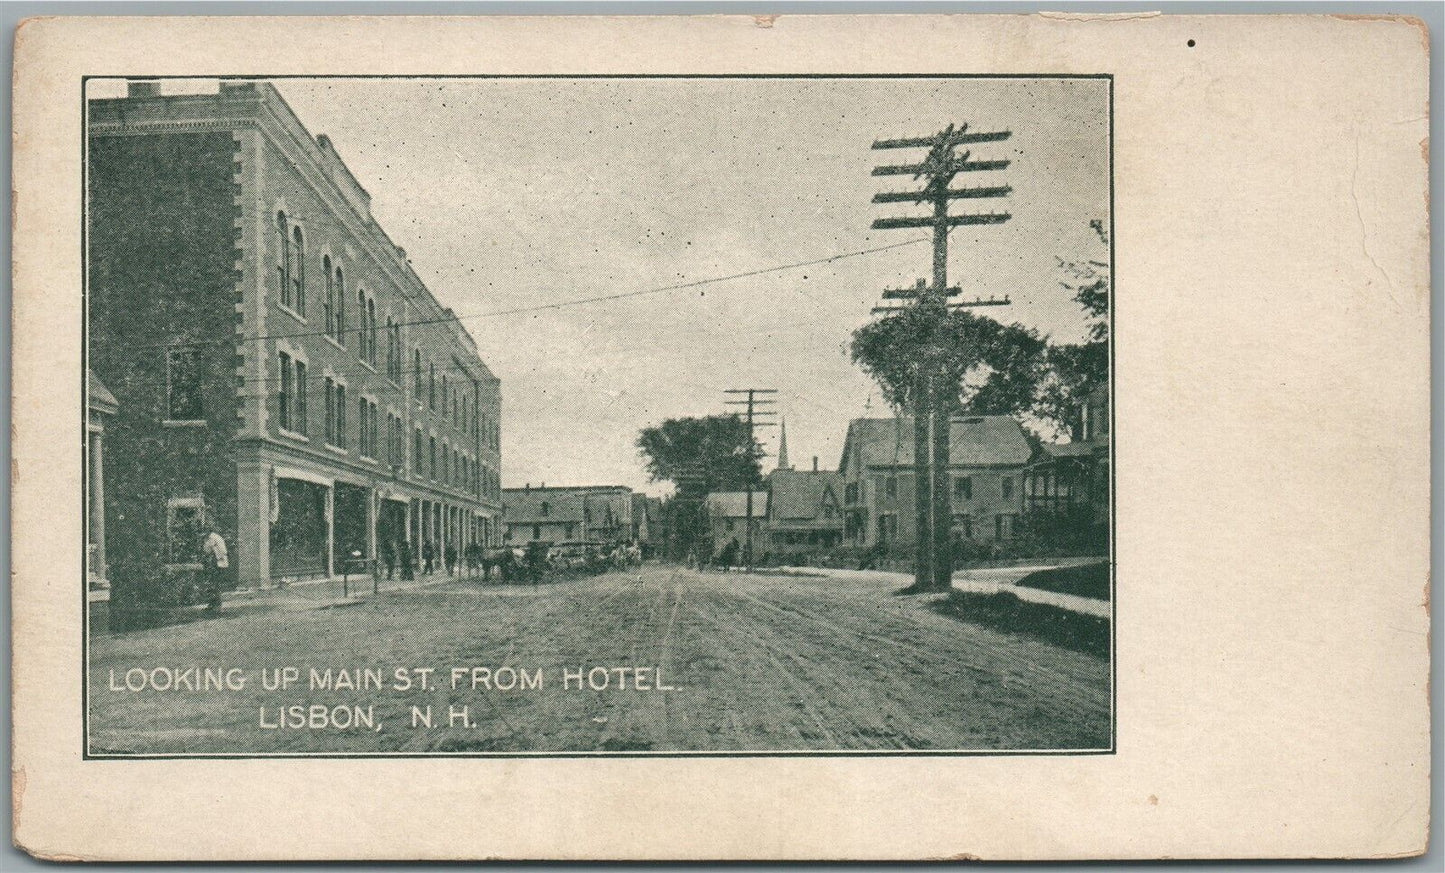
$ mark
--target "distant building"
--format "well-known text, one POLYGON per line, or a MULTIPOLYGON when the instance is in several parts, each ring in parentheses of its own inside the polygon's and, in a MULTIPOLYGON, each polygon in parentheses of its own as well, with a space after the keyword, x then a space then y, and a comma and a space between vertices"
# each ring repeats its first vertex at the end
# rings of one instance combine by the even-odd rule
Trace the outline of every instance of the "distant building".
MULTIPOLYGON (((951 420, 949 472, 954 536, 978 540, 1007 540, 1013 538, 1023 510, 1023 474, 1032 452, 1020 424, 1008 416, 957 416, 951 420)), ((911 542, 915 539, 914 440, 912 417, 862 418, 850 422, 840 463, 845 518, 844 541, 855 545, 870 546, 880 543, 911 542)))
POLYGON ((517 547, 532 542, 556 543, 575 541, 618 543, 630 541, 633 536, 633 493, 626 486, 609 486, 533 487, 529 485, 520 488, 502 489, 507 542, 517 547))
MULTIPOLYGON (((706 495, 704 506, 714 553, 718 552, 731 540, 736 539, 740 548, 746 544, 748 528, 748 491, 716 492, 706 495)), ((752 498, 752 514, 751 523, 754 554, 761 555, 763 550, 763 527, 767 517, 768 491, 754 491, 752 498)))
POLYGON ((843 479, 837 471, 818 470, 815 457, 812 471, 801 471, 781 466, 768 475, 768 509, 766 521, 767 546, 754 551, 765 551, 772 561, 782 563, 809 563, 821 553, 838 545, 842 540, 844 531, 843 494, 843 479))
POLYGON ((105 433, 104 556, 119 601, 164 602, 199 566, 202 529, 213 524, 231 547, 232 569, 243 588, 358 570, 398 543, 431 540, 440 548, 496 542, 500 512, 500 382, 485 365, 469 332, 433 295, 370 212, 370 198, 325 135, 311 135, 270 83, 222 82, 216 94, 164 96, 152 83, 133 83, 127 97, 91 100, 88 109, 88 308, 91 368, 120 405, 105 433))

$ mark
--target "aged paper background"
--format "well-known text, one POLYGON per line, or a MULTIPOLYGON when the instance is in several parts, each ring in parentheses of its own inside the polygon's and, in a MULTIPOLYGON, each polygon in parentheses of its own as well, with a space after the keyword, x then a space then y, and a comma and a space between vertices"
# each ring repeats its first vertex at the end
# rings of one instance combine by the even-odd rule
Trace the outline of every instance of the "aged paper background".
POLYGON ((1423 851, 1428 818, 1429 447, 1426 35, 1421 24, 1378 17, 931 16, 927 17, 340 19, 55 19, 31 21, 18 32, 15 75, 14 720, 15 839, 37 856, 93 859, 358 858, 1106 858, 1401 855, 1423 851), (1089 757, 546 760, 80 761, 80 429, 80 91, 82 74, 872 72, 1111 73, 1115 76, 1118 654, 1118 754, 1089 757))

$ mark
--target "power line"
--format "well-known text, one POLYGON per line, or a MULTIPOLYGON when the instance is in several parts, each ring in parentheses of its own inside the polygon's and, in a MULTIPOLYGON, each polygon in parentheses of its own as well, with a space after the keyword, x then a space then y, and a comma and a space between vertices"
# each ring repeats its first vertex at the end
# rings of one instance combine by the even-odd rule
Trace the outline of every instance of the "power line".
MULTIPOLYGON (((845 259, 927 242, 923 237, 902 242, 837 254, 825 257, 647 289, 507 309, 398 322, 392 322, 392 326, 415 326, 459 322, 466 320, 521 314, 665 293, 805 267, 826 264, 845 259)), ((111 348, 130 350, 152 348, 178 348, 216 345, 227 346, 243 342, 335 335, 330 329, 287 333, 246 336, 229 336, 222 339, 142 344, 120 344, 111 348)), ((363 334, 370 328, 347 328, 342 334, 363 334)))

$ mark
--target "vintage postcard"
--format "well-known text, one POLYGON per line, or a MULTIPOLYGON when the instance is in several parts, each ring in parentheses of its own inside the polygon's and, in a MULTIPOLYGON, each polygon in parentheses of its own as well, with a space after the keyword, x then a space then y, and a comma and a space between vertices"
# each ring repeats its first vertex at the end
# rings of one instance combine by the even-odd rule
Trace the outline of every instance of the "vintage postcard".
POLYGON ((1012 16, 933 17, 40 19, 19 29, 15 70, 14 794, 17 843, 50 859, 1020 859, 1399 856, 1423 852, 1429 816, 1427 64, 1421 24, 1406 18, 1012 16))

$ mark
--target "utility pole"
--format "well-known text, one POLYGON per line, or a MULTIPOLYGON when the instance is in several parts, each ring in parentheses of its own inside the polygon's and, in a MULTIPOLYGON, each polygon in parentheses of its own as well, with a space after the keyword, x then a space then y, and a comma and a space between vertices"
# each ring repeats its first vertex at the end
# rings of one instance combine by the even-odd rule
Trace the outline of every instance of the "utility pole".
MULTIPOLYGON (((970 133, 966 124, 959 128, 952 124, 934 136, 874 141, 872 149, 929 148, 922 163, 874 167, 873 176, 908 175, 925 182, 922 190, 875 193, 873 203, 931 204, 931 216, 880 218, 872 222, 873 229, 929 228, 933 230, 933 272, 931 285, 920 280, 914 289, 885 289, 884 299, 908 299, 928 317, 940 322, 950 309, 1009 304, 1009 298, 948 303, 962 291, 947 285, 948 231, 956 226, 1001 224, 1012 217, 1007 212, 949 215, 951 200, 999 198, 1011 194, 1010 186, 949 187, 958 173, 1007 169, 1009 160, 972 160, 970 151, 956 156, 954 149, 964 144, 998 142, 1010 138, 1011 131, 970 133)), ((951 424, 957 386, 945 384, 936 349, 924 353, 913 388, 915 499, 917 523, 915 586, 919 589, 951 587, 952 569, 951 544, 952 515, 950 486, 951 424)), ((875 307, 874 313, 896 311, 905 307, 875 307)))
MULTIPOLYGON (((775 404, 775 400, 763 398, 757 395, 768 395, 777 393, 776 389, 757 388, 725 389, 725 394, 746 395, 746 399, 730 399, 724 402, 729 405, 746 405, 745 422, 748 428, 749 450, 756 444, 754 434, 757 427, 775 426, 776 422, 764 420, 764 417, 776 414, 774 410, 760 409, 756 407, 775 404)), ((748 482, 746 489, 745 546, 744 562, 748 573, 753 569, 753 484, 748 482)))

